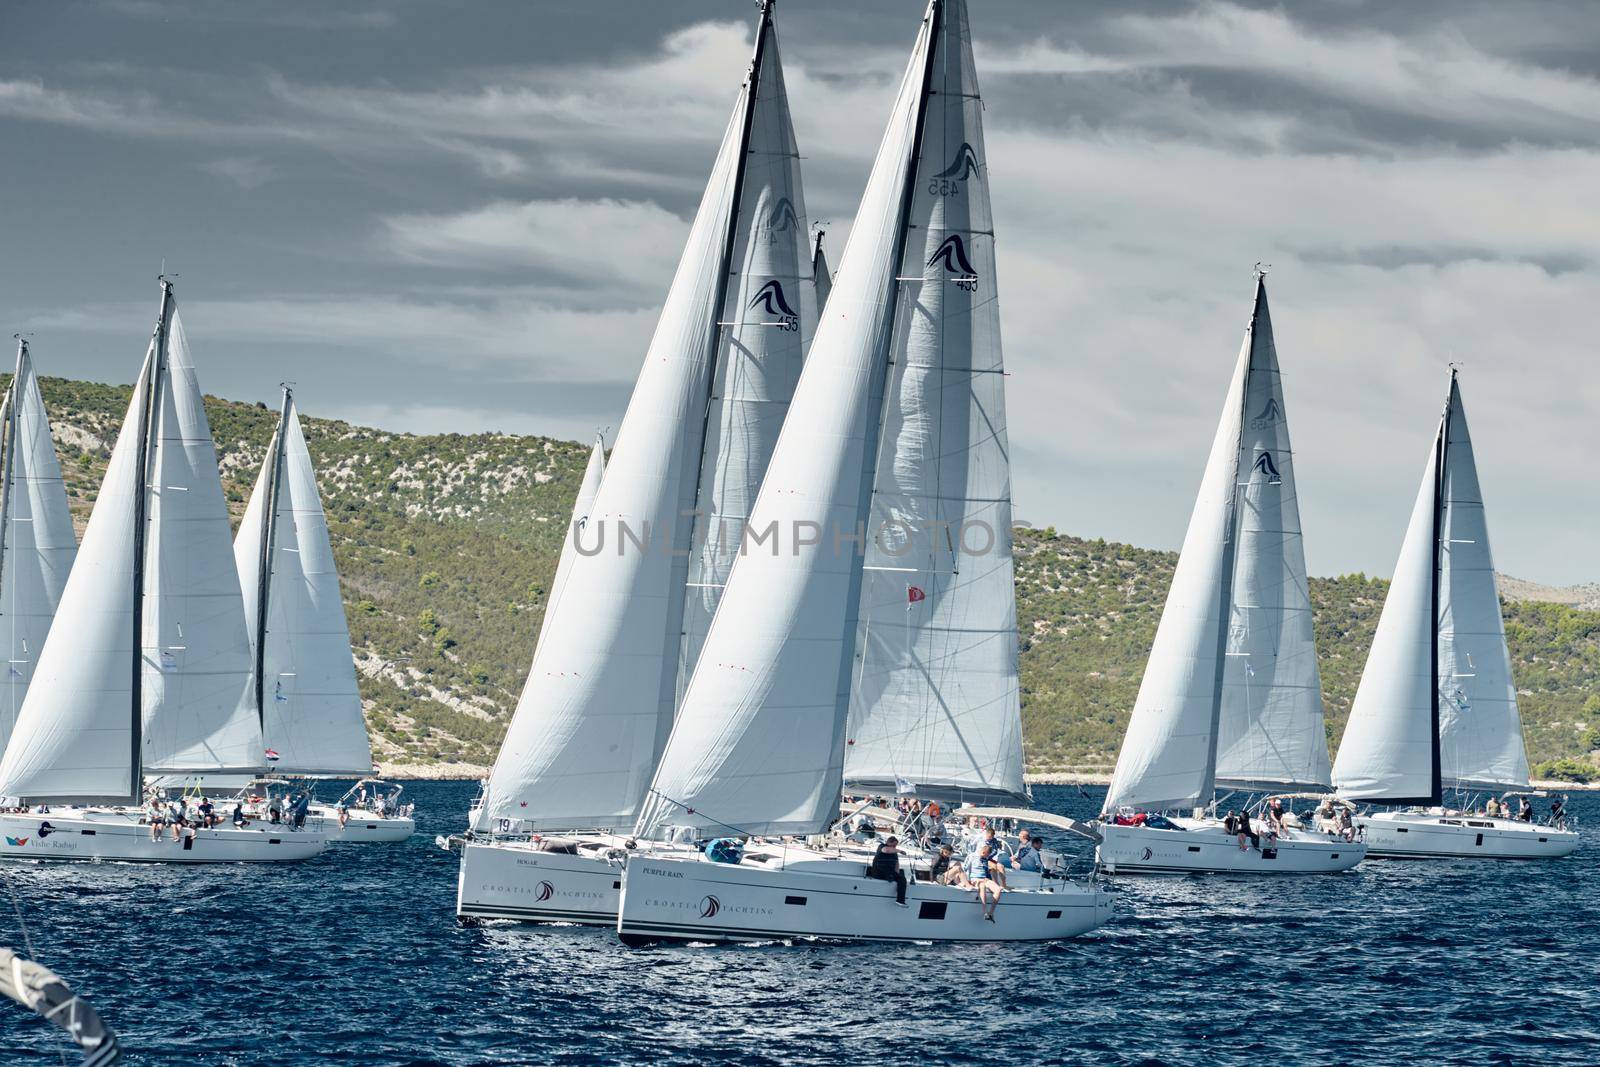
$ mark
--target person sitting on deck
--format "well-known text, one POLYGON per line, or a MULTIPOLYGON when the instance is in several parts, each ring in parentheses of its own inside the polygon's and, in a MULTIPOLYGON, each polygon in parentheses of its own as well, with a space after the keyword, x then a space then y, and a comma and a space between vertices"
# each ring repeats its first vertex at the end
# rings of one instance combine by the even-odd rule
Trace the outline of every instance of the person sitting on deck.
POLYGON ((984 909, 983 918, 994 923, 994 912, 1004 888, 1001 884, 991 877, 992 872, 1000 870, 993 860, 991 846, 985 844, 968 859, 965 873, 971 887, 977 891, 980 907, 984 909))
POLYGON ((941 845, 938 854, 929 867, 929 880, 937 884, 944 884, 949 881, 952 870, 959 871, 959 867, 954 864, 953 857, 953 851, 949 845, 941 845))
POLYGON ((167 822, 166 807, 159 794, 153 794, 147 806, 146 818, 150 828, 150 839, 154 841, 158 840, 162 829, 166 828, 167 822))
POLYGON ((1252 828, 1249 816, 1247 811, 1242 810, 1237 813, 1236 823, 1238 844, 1241 851, 1246 849, 1246 839, 1250 841, 1250 847, 1260 850, 1260 836, 1252 828))
POLYGON ((1485 805, 1485 816, 1489 818, 1498 818, 1501 814, 1501 810, 1499 802, 1497 798, 1490 796, 1485 805))
POLYGON ((1028 830, 1024 829, 1019 832, 1019 843, 1014 859, 1015 868, 1021 871, 1034 872, 1043 872, 1043 861, 1037 840, 1033 838, 1028 830))
POLYGON ((186 805, 182 797, 173 799, 168 806, 167 823, 171 830, 171 840, 178 841, 182 836, 182 832, 188 823, 186 805))
POLYGON ((242 802, 236 802, 233 809, 231 818, 232 824, 236 829, 241 829, 248 825, 244 812, 242 802))
POLYGON ((878 847, 868 868, 867 877, 874 879, 894 882, 896 887, 896 903, 901 907, 906 907, 907 880, 904 872, 899 869, 898 838, 890 836, 878 847))
POLYGON ((197 807, 200 824, 208 828, 214 828, 220 820, 211 801, 203 794, 197 807))
POLYGON ((1340 806, 1337 812, 1336 819, 1336 828, 1338 835, 1348 842, 1353 842, 1355 838, 1355 831, 1349 807, 1340 806))
POLYGON ((1285 829, 1285 809, 1281 798, 1273 798, 1265 810, 1265 818, 1269 831, 1276 836, 1281 836, 1285 829))
POLYGON ((267 808, 268 821, 272 824, 279 824, 282 820, 282 806, 280 798, 276 794, 269 797, 267 808))

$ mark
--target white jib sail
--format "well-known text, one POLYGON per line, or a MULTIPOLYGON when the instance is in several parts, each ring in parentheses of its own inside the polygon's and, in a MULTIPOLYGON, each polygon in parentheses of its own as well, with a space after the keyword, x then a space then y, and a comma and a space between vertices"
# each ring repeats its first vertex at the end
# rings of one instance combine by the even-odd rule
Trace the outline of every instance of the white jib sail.
POLYGON ((1339 794, 1350 799, 1398 802, 1436 802, 1438 784, 1433 657, 1436 634, 1434 598, 1438 464, 1443 426, 1430 443, 1422 481, 1371 647, 1333 767, 1333 782, 1339 794))
POLYGON ((1105 803, 1107 812, 1124 805, 1152 809, 1189 806, 1208 800, 1213 793, 1224 631, 1224 585, 1233 571, 1235 491, 1239 475, 1245 385, 1251 358, 1251 336, 1247 332, 1229 389, 1183 545, 1105 803))
POLYGON ((731 274, 723 303, 714 377, 699 475, 692 549, 688 565, 677 695, 685 690, 739 550, 746 522, 786 416, 817 321, 817 305, 798 153, 781 68, 775 31, 765 19, 762 71, 753 106, 730 263, 731 274))
POLYGON ((845 773, 846 790, 894 793, 897 782, 911 781, 918 794, 987 803, 1025 803, 1012 542, 1010 473, 993 225, 979 94, 964 7, 947 5, 924 124, 907 249, 899 271, 902 284, 868 529, 876 534, 865 559, 845 773))
POLYGON ((1459 386, 1452 374, 1442 485, 1438 666, 1439 674, 1439 755, 1444 787, 1502 789, 1527 787, 1529 772, 1489 541, 1485 508, 1459 386))
POLYGON ((174 305, 169 328, 166 369, 158 392, 152 430, 143 619, 143 766, 149 774, 202 774, 261 770, 264 765, 263 742, 251 686, 251 652, 240 587, 232 551, 232 534, 211 433, 183 329, 174 305))
POLYGON ((1229 630, 1224 661, 1215 776, 1218 788, 1305 790, 1329 789, 1331 773, 1300 519, 1294 457, 1291 448, 1279 366, 1263 277, 1258 279, 1249 342, 1251 364, 1243 403, 1237 510, 1237 532, 1229 630))
MULTIPOLYGON (((578 552, 579 540, 588 523, 605 471, 605 452, 603 436, 597 433, 575 500, 563 547, 559 557, 547 604, 552 605, 559 600, 572 566, 572 561, 578 552)), ((553 613, 548 609, 542 618, 538 641, 542 641, 553 613)))
POLYGON ((55 635, 40 652, 31 685, 0 767, 0 796, 56 801, 118 799, 136 803, 142 790, 135 778, 133 674, 136 653, 133 636, 134 553, 146 400, 158 352, 153 342, 129 404, 73 568, 56 614, 55 635))
MULTIPOLYGON (((732 211, 745 148, 749 94, 761 90, 746 77, 600 486, 590 523, 596 539, 574 558, 559 598, 550 603, 546 627, 489 783, 482 819, 515 821, 535 830, 604 828, 631 825, 671 726, 680 656, 687 557, 673 555, 689 545, 716 351, 732 211)), ((755 64, 757 81, 773 65, 755 64)))
POLYGON ((357 777, 372 773, 371 753, 352 656, 347 621, 315 473, 293 399, 286 396, 280 435, 268 452, 234 544, 234 560, 243 595, 244 614, 252 645, 264 639, 264 646, 256 650, 261 664, 260 713, 265 746, 280 754, 272 769, 281 774, 357 777), (266 638, 256 634, 260 614, 264 513, 270 499, 274 505, 271 554, 266 570, 266 638))
POLYGON ((766 543, 750 545, 736 561, 635 832, 656 838, 671 824, 758 834, 796 834, 820 831, 837 817, 861 567, 858 538, 864 539, 888 352, 893 334, 911 169, 929 66, 930 25, 941 4, 934 0, 894 106, 837 277, 751 518, 752 531, 772 534, 766 543))
POLYGON ((0 753, 6 748, 62 595, 77 549, 70 509, 38 381, 25 339, 20 341, 15 376, 6 402, 4 480, 0 495, 0 647, 8 654, 0 692, 0 753))

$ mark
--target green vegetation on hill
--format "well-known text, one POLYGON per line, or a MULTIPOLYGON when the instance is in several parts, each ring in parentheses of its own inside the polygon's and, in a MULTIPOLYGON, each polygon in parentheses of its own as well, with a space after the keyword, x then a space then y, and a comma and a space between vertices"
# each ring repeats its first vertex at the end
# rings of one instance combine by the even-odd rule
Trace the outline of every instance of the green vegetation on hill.
MULTIPOLYGON (((497 434, 414 436, 303 417, 329 520, 367 712, 379 758, 396 763, 491 763, 521 687, 588 447, 572 442, 497 434)), ((1069 537, 1050 530, 1017 530, 1016 550, 1025 743, 1031 771, 1107 771, 1115 758, 1175 564, 1176 554, 1069 537)), ((1506 603, 1507 626, 1531 757, 1547 773, 1578 780, 1600 768, 1600 612, 1532 601, 1506 603)), ((1311 581, 1330 741, 1342 732, 1388 584, 1359 574, 1311 581)), ((42 383, 76 517, 85 522, 128 400, 128 388, 46 378, 42 383)), ((234 520, 242 513, 276 420, 276 409, 209 398, 207 404, 234 520)), ((307 391, 299 402, 314 411, 317 397, 307 391)))

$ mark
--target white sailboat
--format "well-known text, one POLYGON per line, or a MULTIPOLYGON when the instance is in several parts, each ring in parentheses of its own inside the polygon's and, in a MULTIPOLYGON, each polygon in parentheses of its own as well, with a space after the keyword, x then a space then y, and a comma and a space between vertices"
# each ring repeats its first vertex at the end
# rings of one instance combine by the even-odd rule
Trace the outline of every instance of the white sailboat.
POLYGON ((784 430, 752 512, 751 528, 776 531, 776 546, 737 559, 636 828, 637 837, 656 843, 708 835, 752 838, 745 850, 667 851, 652 843, 626 857, 618 930, 623 940, 751 940, 802 937, 878 940, 1028 940, 1072 937, 1109 919, 1109 895, 1065 880, 1016 876, 988 923, 973 891, 916 879, 902 908, 891 883, 866 879, 862 855, 801 846, 792 839, 825 831, 838 819, 852 703, 873 744, 860 765, 870 777, 886 764, 924 769, 930 783, 979 773, 992 782, 995 766, 918 761, 917 735, 948 747, 930 700, 963 701, 956 723, 994 703, 1014 711, 1015 645, 1009 551, 995 542, 964 554, 937 524, 982 516, 992 538, 1010 535, 1000 343, 986 163, 965 3, 933 0, 928 9, 784 430), (925 603, 928 622, 907 612, 925 603), (903 548, 903 564, 884 560, 903 548), (940 618, 952 632, 935 635, 940 618))
POLYGON ((1281 833, 1253 843, 1227 828, 1213 809, 1219 790, 1298 792, 1330 790, 1330 772, 1292 453, 1263 275, 1258 271, 1252 312, 1200 489, 1105 805, 1097 858, 1110 873, 1144 872, 1319 873, 1349 869, 1364 857, 1366 846, 1296 818, 1281 833))
MULTIPOLYGON (((392 842, 407 839, 415 829, 414 819, 395 810, 370 806, 370 798, 385 784, 373 780, 370 741, 364 720, 341 591, 316 478, 290 386, 284 386, 279 420, 232 548, 253 655, 252 690, 266 749, 276 756, 271 772, 284 778, 357 778, 357 784, 335 803, 312 803, 307 823, 337 841, 392 842)), ((272 782, 247 792, 262 799, 247 808, 256 818, 264 815, 272 782)))
POLYGON ((1484 502, 1456 372, 1452 369, 1447 401, 1427 457, 1422 482, 1332 775, 1340 795, 1354 801, 1399 807, 1360 816, 1372 856, 1391 858, 1548 858, 1569 855, 1580 843, 1574 830, 1442 806, 1445 790, 1460 794, 1528 790, 1528 766, 1488 536, 1484 502))
POLYGON ((49 632, 77 550, 70 509, 27 339, 19 337, 14 377, 0 413, 0 553, 0 646, 8 655, 0 693, 0 753, 11 737, 40 653, 49 632))
POLYGON ((80 549, 0 768, 0 794, 21 799, 25 810, 0 815, 0 858, 180 862, 287 861, 311 858, 327 845, 324 835, 282 828, 198 828, 155 836, 141 817, 144 775, 197 779, 215 774, 256 773, 263 768, 262 734, 249 691, 250 651, 240 591, 231 556, 229 521, 201 395, 169 284, 164 278, 157 326, 80 549))
POLYGON ((572 526, 525 687, 462 853, 457 910, 461 916, 612 924, 616 916, 619 874, 606 857, 625 843, 672 723, 674 710, 744 539, 744 523, 784 419, 817 316, 812 249, 807 234, 799 164, 770 3, 762 3, 756 29, 754 53, 641 372, 586 521, 572 526))

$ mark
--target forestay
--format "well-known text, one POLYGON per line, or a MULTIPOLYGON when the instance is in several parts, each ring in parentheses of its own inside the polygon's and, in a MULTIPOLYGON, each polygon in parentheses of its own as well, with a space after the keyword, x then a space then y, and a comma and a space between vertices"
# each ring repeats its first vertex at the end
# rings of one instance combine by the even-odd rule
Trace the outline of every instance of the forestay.
POLYGON ((736 560, 636 830, 643 837, 659 837, 670 824, 758 834, 800 834, 824 830, 837 815, 862 562, 857 543, 868 516, 871 475, 900 285, 897 280, 911 199, 919 129, 932 59, 942 4, 934 0, 894 106, 832 290, 752 516, 755 531, 776 530, 776 544, 754 548, 736 560))
POLYGON ((143 766, 148 773, 195 774, 260 770, 263 766, 262 734, 251 691, 251 657, 241 592, 232 552, 232 533, 210 429, 182 325, 173 304, 163 370, 158 376, 150 443, 149 490, 143 618, 143 766))
POLYGON ((808 236, 799 160, 774 29, 763 17, 759 87, 751 106, 748 144, 738 198, 737 222, 728 260, 730 274, 722 306, 711 395, 699 473, 691 553, 689 557, 676 696, 686 688, 744 536, 745 525, 786 416, 817 321, 818 299, 812 251, 808 236))
MULTIPOLYGON (((763 7, 754 62, 741 90, 590 516, 598 551, 575 555, 550 615, 490 782, 483 817, 543 830, 616 827, 632 822, 672 723, 681 653, 689 545, 718 352, 722 350, 727 294, 744 286, 730 283, 736 235, 749 232, 756 213, 787 219, 775 197, 739 197, 746 169, 770 182, 773 169, 792 165, 793 145, 769 12, 763 7)), ((775 291, 768 302, 749 291, 739 309, 770 323, 785 317, 775 291)), ((762 334, 797 333, 768 325, 762 334)), ((791 265, 777 281, 795 276, 791 265)))
POLYGON ((1459 384, 1452 374, 1447 420, 1444 473, 1441 482, 1441 526, 1438 660, 1440 755, 1442 785, 1449 788, 1527 789, 1529 771, 1494 570, 1483 499, 1459 384))
POLYGON ((292 396, 286 388, 279 424, 234 542, 234 560, 243 595, 243 608, 259 674, 255 688, 265 745, 280 754, 272 769, 277 774, 358 777, 372 773, 371 753, 354 668, 345 611, 315 473, 292 396), (265 637, 257 632, 264 617, 265 637))
POLYGON ((1333 768, 1333 782, 1339 794, 1349 799, 1410 803, 1437 803, 1440 797, 1437 688, 1435 681, 1436 617, 1436 557, 1441 458, 1445 445, 1444 420, 1428 449, 1422 480, 1393 576, 1333 768))
POLYGON ((1331 774, 1293 459, 1281 379, 1263 276, 1258 278, 1252 321, 1247 338, 1251 358, 1243 401, 1238 471, 1237 542, 1229 603, 1231 611, 1223 669, 1215 777, 1217 788, 1268 790, 1327 790, 1331 774))
POLYGON ((8 654, 0 694, 0 753, 7 746, 67 581, 77 548, 69 506, 40 389, 26 341, 20 338, 16 370, 4 410, 4 455, 0 486, 0 647, 8 654))
POLYGON ((1009 463, 994 237, 979 94, 965 9, 948 5, 933 61, 905 249, 868 531, 874 534, 865 559, 845 772, 847 790, 880 793, 910 786, 920 795, 987 803, 1027 802, 1022 756, 1009 463))

